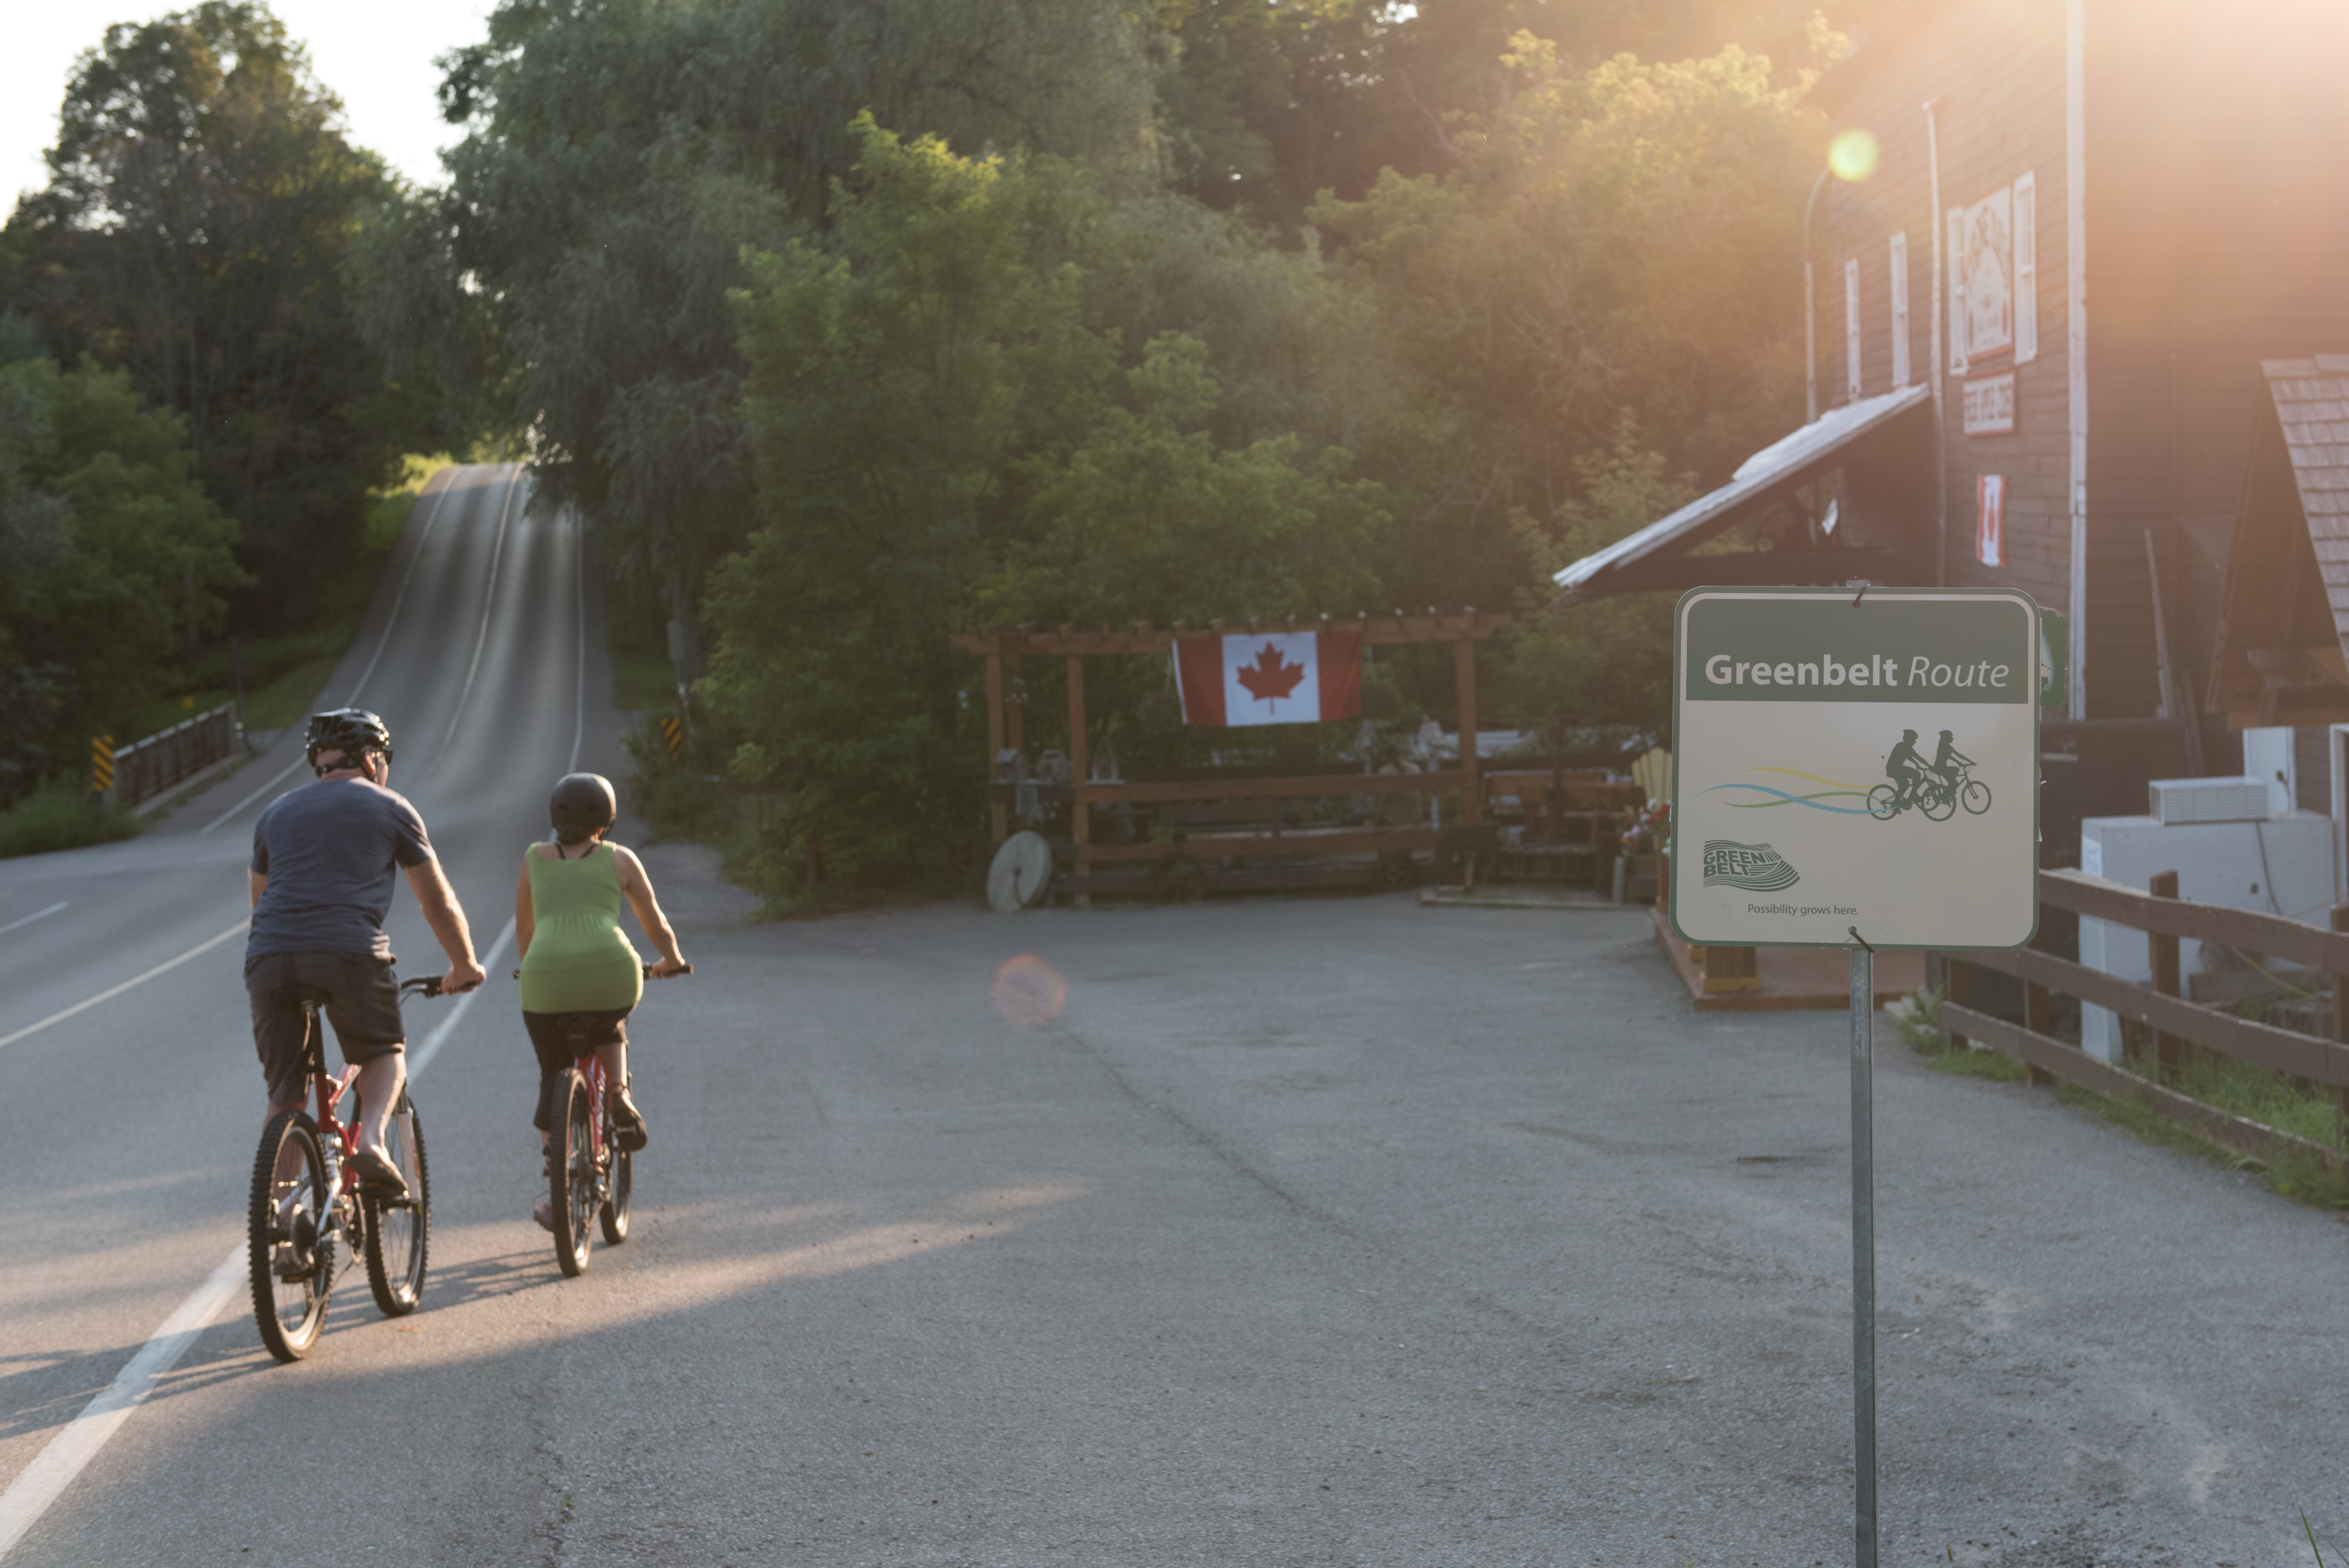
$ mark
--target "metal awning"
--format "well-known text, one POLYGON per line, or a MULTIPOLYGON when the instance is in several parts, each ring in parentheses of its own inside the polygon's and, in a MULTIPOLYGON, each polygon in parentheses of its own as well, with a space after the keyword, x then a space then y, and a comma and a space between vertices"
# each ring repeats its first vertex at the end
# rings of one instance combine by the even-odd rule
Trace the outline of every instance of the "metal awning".
POLYGON ((1791 583, 1837 582, 1878 569, 1895 552, 1835 549, 1702 556, 1702 579, 1689 571, 1666 571, 1688 552, 1757 510, 1776 504, 1795 489, 1842 463, 1857 446, 1880 437, 1907 417, 1930 418, 1930 387, 1920 385, 1838 407, 1747 459, 1728 484, 1556 573, 1562 603, 1627 592, 1661 590, 1722 582, 1791 583))

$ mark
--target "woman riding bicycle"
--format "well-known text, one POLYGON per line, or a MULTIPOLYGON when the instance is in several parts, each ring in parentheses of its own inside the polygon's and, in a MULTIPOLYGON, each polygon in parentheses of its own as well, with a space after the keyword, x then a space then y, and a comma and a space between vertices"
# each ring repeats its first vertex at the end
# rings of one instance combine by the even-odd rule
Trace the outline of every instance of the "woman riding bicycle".
MULTIPOLYGON (((595 774, 573 773, 557 781, 549 804, 554 838, 527 850, 517 888, 514 923, 522 954, 521 994, 523 1021, 541 1068, 536 1119, 543 1150, 552 1124, 549 1093, 559 1075, 589 1048, 601 1057, 615 1086, 614 1119, 621 1149, 640 1150, 647 1140, 643 1118, 627 1092, 626 1019, 641 995, 643 971, 639 955, 618 929, 624 901, 663 957, 649 973, 663 979, 687 971, 674 932, 663 913, 641 863, 629 850, 604 841, 616 814, 616 798, 609 781, 595 774)), ((542 1195, 533 1212, 542 1227, 554 1229, 551 1198, 542 1195)))

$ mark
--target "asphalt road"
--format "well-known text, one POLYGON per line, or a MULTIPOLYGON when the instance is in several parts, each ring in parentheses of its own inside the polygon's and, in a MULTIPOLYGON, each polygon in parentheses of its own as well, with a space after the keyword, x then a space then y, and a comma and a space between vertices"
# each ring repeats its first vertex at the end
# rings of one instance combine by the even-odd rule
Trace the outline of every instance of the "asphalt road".
MULTIPOLYGON (((1813 1564, 1850 1561, 1847 1097, 1840 1015, 1692 1015, 1634 915, 1424 910, 1402 898, 1269 901, 998 917, 963 906, 760 926, 698 849, 654 847, 647 861, 700 973, 647 995, 635 1066, 654 1139, 639 1163, 636 1234, 566 1282, 533 1222, 532 1065, 503 964, 418 1079, 434 1177, 433 1262, 423 1311, 392 1324, 350 1277, 313 1359, 281 1368, 260 1348, 241 1289, 6 1553, 7 1565, 59 1563, 1813 1564), (1037 954, 1067 986, 1058 1016, 1023 1025, 995 1006, 1003 965, 1037 954)), ((1886 1563, 2307 1565, 2298 1511, 2349 1541, 2349 1470, 2334 1454, 2349 1366, 2349 1229, 2210 1165, 2130 1140, 2032 1090, 1934 1075, 1888 1041, 1878 1073, 1886 1563)), ((40 1455, 237 1246, 260 1102, 233 940, 0 1050, 0 1520, 40 1455)), ((484 948, 496 937, 547 782, 569 763, 623 770, 573 525, 513 504, 504 471, 473 469, 410 527, 374 616, 328 695, 342 698, 381 645, 362 696, 396 727, 395 783, 425 812, 484 948)), ((265 757, 138 842, 0 864, 0 926, 61 901, 68 907, 0 935, 0 1037, 84 1001, 234 926, 253 805, 204 830, 285 764, 265 757)), ((403 892, 394 944, 418 972, 434 949, 403 892)), ((1015 1016, 1040 993, 1031 968, 999 987, 1015 1016)))

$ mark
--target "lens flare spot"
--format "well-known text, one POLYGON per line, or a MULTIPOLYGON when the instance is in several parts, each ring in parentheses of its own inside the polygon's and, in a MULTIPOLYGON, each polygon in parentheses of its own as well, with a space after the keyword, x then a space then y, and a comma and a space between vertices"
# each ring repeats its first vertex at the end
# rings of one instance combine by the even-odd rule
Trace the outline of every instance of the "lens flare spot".
POLYGON ((991 985, 991 998, 998 1012, 1009 1023, 1027 1027, 1040 1027, 1051 1022, 1061 1012, 1069 995, 1066 982, 1048 962, 1034 954, 1019 954, 1007 961, 997 972, 991 985))
POLYGON ((1873 175, 1879 163, 1880 149, 1877 139, 1866 129, 1851 129, 1837 134, 1831 141, 1828 158, 1829 166, 1837 177, 1847 181, 1862 181, 1873 175))

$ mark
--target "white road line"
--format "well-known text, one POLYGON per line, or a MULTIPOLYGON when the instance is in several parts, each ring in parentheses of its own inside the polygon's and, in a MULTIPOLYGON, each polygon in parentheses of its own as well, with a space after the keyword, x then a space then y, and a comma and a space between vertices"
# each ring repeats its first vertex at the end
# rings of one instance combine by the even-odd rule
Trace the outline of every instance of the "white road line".
MULTIPOLYGON (((439 511, 448 494, 456 487, 453 479, 436 494, 425 525, 409 562, 375 652, 343 706, 355 706, 384 652, 414 572, 437 521, 439 511)), ((305 756, 298 756, 277 773, 199 831, 208 834, 270 791, 307 760, 305 756)), ((445 471, 454 474, 454 467, 445 471)))
POLYGON ((5 1556, 222 1310, 245 1274, 246 1251, 241 1243, 181 1305, 104 1390, 40 1450, 0 1496, 0 1557, 5 1556))
POLYGON ((440 748, 443 758, 463 715, 485 645, 487 630, 494 611, 494 597, 513 500, 523 486, 518 465, 515 477, 509 480, 507 494, 502 509, 497 536, 494 542, 492 564, 484 593, 484 606, 465 681, 440 748))
MULTIPOLYGON (((60 901, 43 909, 0 926, 0 934, 5 934, 67 908, 70 901, 60 901)), ((575 755, 575 742, 573 767, 575 771, 576 759, 575 755)))
MULTIPOLYGON (((109 1387, 52 1439, 0 1495, 0 1559, 5 1555, 104 1446, 118 1429, 221 1313, 247 1273, 247 1249, 241 1243, 202 1284, 183 1301, 109 1387)), ((0 1047, 79 1012, 202 953, 246 926, 243 921, 196 948, 103 994, 0 1040, 0 1047)), ((448 1040, 482 991, 479 988, 458 997, 451 1011, 412 1054, 407 1071, 411 1081, 418 1078, 448 1040)), ((575 770, 584 736, 584 678, 585 657, 583 558, 575 597, 580 621, 572 770, 575 770)), ((518 932, 510 917, 481 966, 492 972, 518 932)))
POLYGON ((250 922, 241 918, 237 923, 187 951, 112 987, 37 1022, 0 1037, 2 1048, 75 1016, 183 964, 243 932, 250 922))

